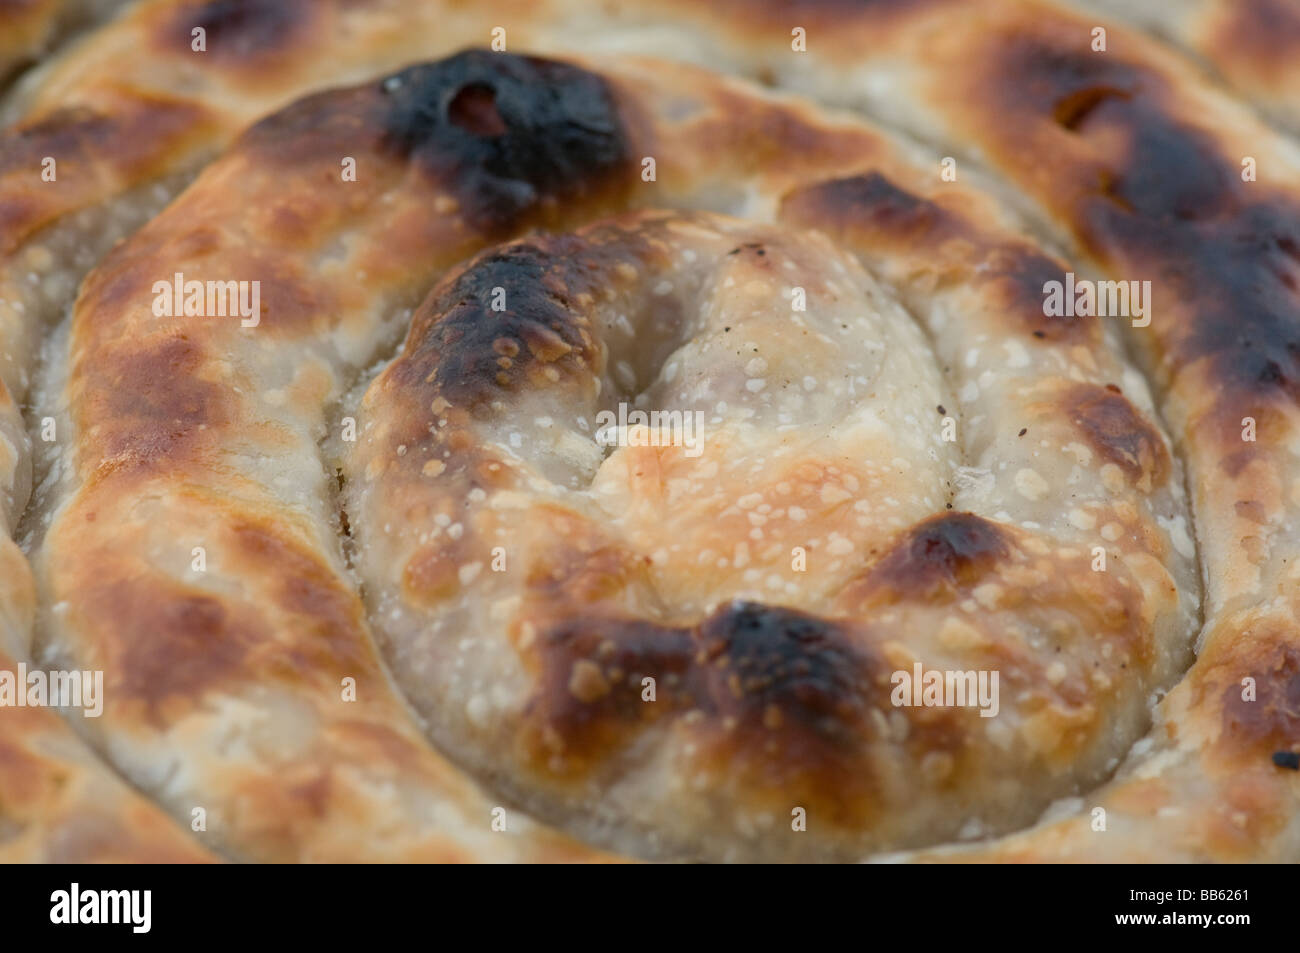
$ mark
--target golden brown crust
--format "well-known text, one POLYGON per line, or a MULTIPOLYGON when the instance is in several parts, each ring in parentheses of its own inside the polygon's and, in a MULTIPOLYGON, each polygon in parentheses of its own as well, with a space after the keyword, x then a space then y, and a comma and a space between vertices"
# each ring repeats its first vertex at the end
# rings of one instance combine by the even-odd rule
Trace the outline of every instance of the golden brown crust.
MULTIPOLYGON (((218 859, 187 837, 161 810, 122 783, 76 736, 62 718, 44 708, 4 708, 0 716, 0 862, 95 863, 184 863, 211 862, 218 859)), ((0 651, 0 671, 18 672, 16 659, 0 651)))

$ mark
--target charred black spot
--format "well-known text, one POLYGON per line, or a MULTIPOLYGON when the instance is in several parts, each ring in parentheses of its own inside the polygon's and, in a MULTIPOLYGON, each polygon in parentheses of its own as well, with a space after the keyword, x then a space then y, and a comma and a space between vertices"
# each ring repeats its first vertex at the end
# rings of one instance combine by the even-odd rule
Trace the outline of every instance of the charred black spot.
POLYGON ((282 51, 302 27, 310 14, 311 5, 300 0, 210 0, 181 10, 175 16, 168 31, 170 45, 182 44, 187 50, 191 45, 193 29, 200 28, 205 31, 205 55, 233 61, 282 51))
POLYGON ((1129 145, 1123 174, 1107 184, 1107 193, 1117 198, 1135 214, 1155 220, 1189 222, 1216 216, 1230 208, 1239 180, 1236 170, 1225 167, 1211 138, 1199 131, 1171 120, 1166 111, 1145 100, 1131 101, 1111 101, 1098 108, 1097 113, 1106 113, 1110 124, 1121 127, 1128 133, 1129 145))
POLYGON ((997 525, 969 512, 946 512, 914 526, 869 570, 865 581, 869 597, 883 598, 887 603, 909 596, 937 599, 943 596, 953 596, 974 586, 1010 549, 1006 535, 997 525))
POLYGON ((1273 753, 1271 760, 1275 766, 1295 771, 1300 771, 1300 753, 1289 751, 1278 751, 1273 753))
POLYGON ((792 720, 818 733, 822 738, 845 736, 852 714, 864 708, 872 685, 866 660, 837 623, 790 609, 748 602, 735 602, 719 609, 701 625, 699 637, 711 704, 718 713, 737 717, 744 723, 777 728, 792 720))
POLYGON ((628 145, 617 107, 605 82, 596 75, 563 63, 483 51, 468 51, 438 62, 411 67, 382 81, 389 99, 382 122, 387 148, 420 163, 450 185, 473 225, 491 233, 517 225, 522 217, 547 200, 575 199, 606 187, 629 165, 628 145))
POLYGON ((1065 409, 1071 420, 1086 438, 1088 443, 1102 458, 1119 466, 1131 480, 1137 481, 1147 474, 1158 483, 1167 474, 1169 465, 1168 453, 1163 441, 1151 425, 1123 395, 1112 390, 1091 385, 1078 385, 1065 398, 1065 409))
POLYGON ((508 245, 475 260, 421 309, 434 320, 425 330, 418 318, 412 337, 414 349, 403 373, 413 381, 428 378, 432 369, 440 394, 455 406, 473 409, 509 390, 558 381, 532 376, 543 364, 567 378, 577 369, 591 366, 593 341, 588 332, 588 321, 571 306, 572 297, 580 288, 581 274, 564 255, 574 240, 560 236, 547 250, 532 244, 508 245))
POLYGON ((507 130, 504 121, 495 106, 495 92, 491 87, 481 84, 470 84, 458 91, 449 103, 448 114, 452 123, 474 135, 486 137, 495 137, 504 134, 507 130))

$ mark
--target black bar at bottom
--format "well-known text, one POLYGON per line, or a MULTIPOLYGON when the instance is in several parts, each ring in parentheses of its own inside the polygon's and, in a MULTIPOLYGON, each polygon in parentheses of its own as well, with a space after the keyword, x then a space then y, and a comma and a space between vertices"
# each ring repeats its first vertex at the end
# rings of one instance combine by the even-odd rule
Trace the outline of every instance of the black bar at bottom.
POLYGON ((4 936, 9 941, 34 938, 134 944, 161 940, 339 942, 408 937, 434 949, 518 935, 528 943, 623 944, 637 939, 674 945, 705 930, 733 941, 771 942, 777 934, 826 941, 842 930, 873 947, 885 936, 910 945, 997 936, 1056 943, 1095 936, 1161 938, 1180 944, 1197 935, 1221 944, 1249 936, 1296 936, 1294 867, 1114 866, 982 867, 978 866, 700 867, 646 865, 593 868, 391 866, 63 867, 10 867, 0 870, 4 936))

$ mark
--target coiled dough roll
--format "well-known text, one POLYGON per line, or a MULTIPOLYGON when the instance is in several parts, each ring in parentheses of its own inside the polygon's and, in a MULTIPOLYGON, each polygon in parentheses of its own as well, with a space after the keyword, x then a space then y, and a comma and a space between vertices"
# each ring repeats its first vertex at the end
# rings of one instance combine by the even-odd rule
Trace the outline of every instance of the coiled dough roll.
POLYGON ((1255 58, 1268 3, 1238 7, 1241 41, 1207 41, 1223 5, 1186 3, 1146 22, 1203 58, 1228 88, 1150 36, 1047 3, 783 4, 645 5, 250 4, 234 18, 205 3, 152 0, 21 81, 5 104, 0 189, 0 516, 33 561, 5 546, 0 622, 10 660, 104 669, 110 686, 104 718, 74 723, 101 761, 57 718, 0 720, 11 750, 41 750, 49 776, 85 778, 55 809, 40 798, 3 799, 11 857, 173 855, 281 859, 680 857, 764 860, 900 855, 920 859, 1278 859, 1295 857, 1293 520, 1296 143, 1254 117, 1240 96, 1287 129, 1284 30, 1255 58), (155 282, 182 272, 191 280, 258 280, 264 292, 259 323, 159 316, 149 307, 155 282), (1043 291, 1066 277, 1152 280, 1151 325, 1047 316, 1043 291), (910 669, 998 673, 998 713, 894 703, 895 678, 910 669), (211 159, 250 120, 326 82, 351 82, 497 35, 516 48, 563 54, 569 64, 474 53, 305 100, 269 118, 211 159), (698 446, 639 446, 637 427, 599 431, 602 410, 704 412, 698 446), (699 61, 878 117, 928 144, 676 64, 627 57, 631 50, 699 61), (134 817, 113 841, 59 834, 116 812, 134 817), (201 806, 213 823, 186 839, 146 799, 185 825, 201 806), (749 325, 753 356, 729 352, 731 328, 749 325), (195 25, 211 34, 211 57, 186 46, 195 25), (36 179, 45 156, 60 161, 58 185, 36 179))
POLYGON ((653 61, 575 65, 475 52, 306 100, 256 125, 168 208, 108 255, 83 283, 66 346, 50 370, 70 433, 36 504, 44 653, 106 674, 106 710, 90 737, 119 769, 181 818, 202 806, 217 850, 251 858, 566 857, 574 848, 516 822, 494 832, 491 791, 594 846, 649 857, 776 858, 852 856, 1026 824, 1053 798, 1104 776, 1145 728, 1147 699, 1184 665, 1196 600, 1191 561, 1164 529, 1184 518, 1176 464, 1149 413, 1149 397, 1099 322, 1045 317, 1039 286, 1067 266, 1037 248, 986 195, 945 183, 878 132, 690 70, 669 76, 653 61), (705 414, 703 452, 627 448, 602 460, 593 417, 617 398, 705 414), (891 677, 915 667, 999 672, 998 714, 891 705, 891 677), (178 273, 200 283, 247 273, 261 282, 259 320, 158 314, 157 280, 178 273), (477 248, 537 224, 561 234, 485 252, 438 287, 414 314, 406 346, 353 415, 343 396, 394 343, 424 287, 477 248), (746 217, 651 212, 580 227, 632 204, 722 210, 746 217), (923 209, 941 226, 929 239, 889 206, 923 209), (753 152, 795 136, 807 149, 759 164, 753 152), (369 635, 378 635, 417 723, 385 677, 369 635), (318 445, 325 437, 337 455, 343 520, 318 445), (905 277, 915 319, 870 268, 905 277), (887 206, 848 229, 838 211, 866 201, 887 206), (369 605, 360 600, 344 559, 351 546, 369 605), (653 705, 639 701, 645 676, 663 683, 653 705), (356 182, 339 174, 342 157, 356 161, 356 182), (506 571, 486 568, 501 543, 506 571))

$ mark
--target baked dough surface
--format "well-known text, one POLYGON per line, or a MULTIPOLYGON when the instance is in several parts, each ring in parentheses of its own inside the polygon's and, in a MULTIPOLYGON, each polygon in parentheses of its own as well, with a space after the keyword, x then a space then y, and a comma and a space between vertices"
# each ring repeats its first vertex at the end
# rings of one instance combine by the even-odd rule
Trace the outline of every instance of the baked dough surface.
POLYGON ((1232 54, 1170 11, 1162 29, 1201 59, 1111 22, 1105 54, 1089 48, 1095 16, 1044 3, 768 4, 571 4, 251 4, 241 17, 217 18, 211 5, 157 1, 137 4, 13 89, 0 139, 0 646, 14 660, 105 672, 103 716, 0 710, 0 745, 45 759, 21 777, 77 777, 57 800, 0 771, 0 855, 17 859, 475 860, 684 859, 1267 860, 1300 854, 1296 775, 1278 763, 1299 737, 1294 450, 1300 157, 1284 110, 1232 54), (1078 278, 1152 281, 1151 322, 1045 314, 1043 285, 1078 278), (158 314, 155 285, 178 274, 196 282, 258 281, 259 318, 158 314), (897 676, 918 670, 998 675, 984 708, 897 704, 897 676), (697 425, 694 444, 600 423, 635 410, 676 411, 697 425), (512 52, 450 51, 487 42, 502 24, 512 52), (718 69, 791 89, 828 107, 717 74, 718 69), (62 169, 55 188, 32 173, 52 153, 62 169), (186 46, 195 23, 211 33, 206 57, 186 46), (807 30, 808 53, 790 49, 794 26, 807 30), (1241 177, 1243 143, 1262 172, 1241 177))

